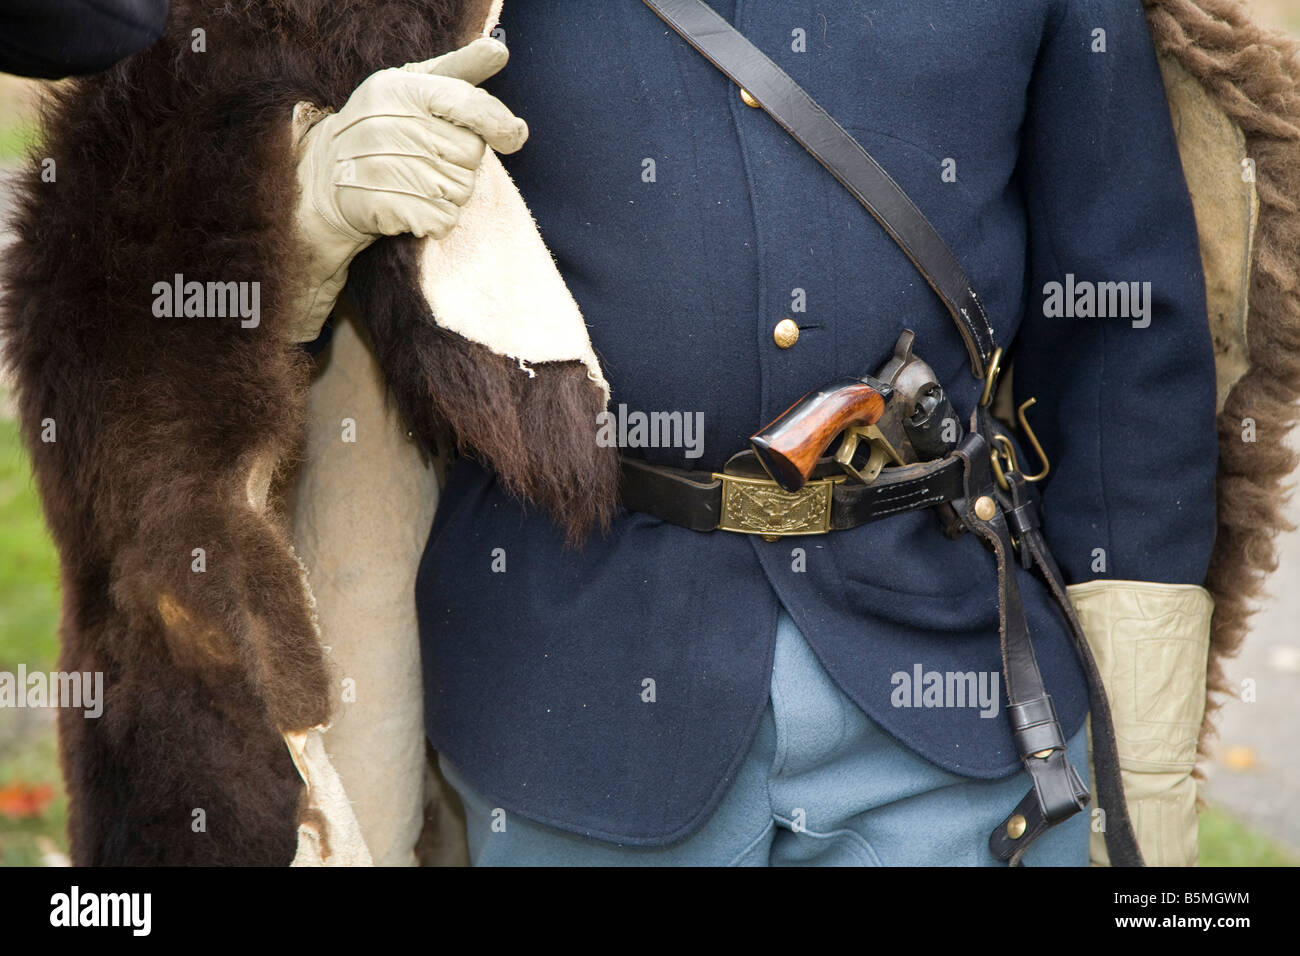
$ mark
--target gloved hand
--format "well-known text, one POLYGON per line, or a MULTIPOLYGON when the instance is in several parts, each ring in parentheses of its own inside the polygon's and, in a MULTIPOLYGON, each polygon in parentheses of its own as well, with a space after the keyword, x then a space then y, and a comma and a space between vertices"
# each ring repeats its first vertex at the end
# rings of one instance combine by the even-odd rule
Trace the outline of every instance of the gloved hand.
MULTIPOLYGON (((1127 806, 1145 862, 1151 866, 1193 866, 1198 857, 1197 783, 1192 776, 1206 699, 1206 675, 1213 600, 1204 587, 1121 580, 1098 580, 1066 588, 1098 666, 1110 703, 1127 806)), ((1093 865, 1108 865, 1103 832, 1091 833, 1090 856, 1093 865)))
POLYGON ((457 224, 462 206, 469 200, 486 144, 501 153, 517 152, 528 136, 527 125, 498 100, 476 86, 503 68, 509 53, 501 42, 484 36, 459 49, 427 61, 379 71, 365 80, 352 94, 340 112, 326 115, 305 102, 295 108, 294 129, 299 138, 298 180, 301 191, 297 225, 309 251, 305 291, 289 329, 290 339, 299 342, 315 339, 345 283, 350 261, 380 235, 410 234, 441 239, 457 224))

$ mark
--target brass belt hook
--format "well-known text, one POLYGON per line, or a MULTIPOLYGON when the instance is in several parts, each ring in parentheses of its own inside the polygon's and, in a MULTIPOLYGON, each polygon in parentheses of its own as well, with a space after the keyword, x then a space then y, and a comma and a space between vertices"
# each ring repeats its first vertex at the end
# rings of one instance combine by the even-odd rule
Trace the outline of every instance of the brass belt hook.
POLYGON ((995 396, 996 386, 1001 370, 1002 348, 998 347, 994 352, 985 371, 984 378, 985 380, 979 404, 982 408, 989 406, 995 396))
MULTIPOLYGON (((1002 435, 995 435, 992 440, 997 447, 992 453, 992 466, 999 486, 1004 490, 1009 490, 1006 474, 1019 471, 1019 466, 1013 445, 1007 437, 1002 435), (1000 457, 1006 462, 1007 468, 1005 472, 999 459, 1000 457)), ((1034 451, 1041 465, 1041 470, 1033 475, 1022 475, 1025 482, 1037 482, 1045 478, 1050 470, 1050 462, 1034 432, 1027 421, 1026 410, 1036 404, 1036 398, 1029 398, 1018 407, 1017 416, 1020 426, 1027 441, 1034 451)))

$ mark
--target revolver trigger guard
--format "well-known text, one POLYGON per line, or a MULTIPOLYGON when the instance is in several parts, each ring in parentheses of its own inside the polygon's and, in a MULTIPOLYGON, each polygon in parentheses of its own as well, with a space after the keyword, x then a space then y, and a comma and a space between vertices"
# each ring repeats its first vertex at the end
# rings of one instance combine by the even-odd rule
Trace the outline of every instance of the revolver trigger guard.
POLYGON ((877 477, 888 462, 903 466, 903 461, 896 451, 876 425, 846 429, 834 457, 836 462, 851 476, 863 484, 871 484, 877 477), (867 461, 860 470, 853 462, 862 439, 867 439, 870 449, 867 461))

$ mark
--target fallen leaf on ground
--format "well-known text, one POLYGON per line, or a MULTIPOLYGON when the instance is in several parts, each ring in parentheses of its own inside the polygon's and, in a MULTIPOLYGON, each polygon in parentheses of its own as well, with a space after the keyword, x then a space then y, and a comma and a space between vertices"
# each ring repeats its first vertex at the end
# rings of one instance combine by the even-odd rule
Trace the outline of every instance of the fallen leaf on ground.
POLYGON ((32 785, 20 780, 15 780, 0 787, 0 817, 7 817, 13 819, 40 817, 54 797, 54 788, 49 784, 40 784, 32 785))

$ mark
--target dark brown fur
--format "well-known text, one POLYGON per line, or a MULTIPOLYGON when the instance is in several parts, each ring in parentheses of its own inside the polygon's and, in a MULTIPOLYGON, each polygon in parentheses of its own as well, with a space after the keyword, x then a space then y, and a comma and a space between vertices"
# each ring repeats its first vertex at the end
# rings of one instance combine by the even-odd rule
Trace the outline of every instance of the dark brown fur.
MULTIPOLYGON (((72 855, 77 864, 284 864, 293 858, 301 784, 279 732, 322 724, 330 716, 328 678, 301 573, 281 516, 249 506, 245 484, 256 461, 285 463, 298 453, 310 367, 301 350, 280 340, 302 253, 291 230, 297 194, 287 119, 301 99, 337 108, 370 72, 450 50, 481 25, 485 0, 384 0, 365 5, 316 0, 173 1, 168 34, 157 46, 98 77, 68 85, 50 105, 42 154, 56 160, 57 182, 41 183, 35 160, 22 185, 3 303, 3 331, 35 474, 63 565, 62 669, 105 673, 106 705, 98 721, 61 711, 61 752, 68 787, 72 855), (249 331, 235 319, 159 319, 152 316, 152 285, 177 273, 198 281, 258 281, 261 286, 261 326, 249 331), (207 52, 191 52, 191 29, 205 29, 207 52), (39 440, 45 419, 56 421, 57 442, 39 440), (196 547, 206 549, 206 572, 190 570, 196 547)), ((355 290, 400 409, 426 440, 443 419, 462 444, 497 466, 510 489, 554 513, 573 541, 608 515, 613 495, 613 456, 593 448, 599 392, 571 367, 540 367, 534 381, 486 350, 439 330, 411 292, 419 285, 408 243, 382 240, 354 265, 355 290)))

